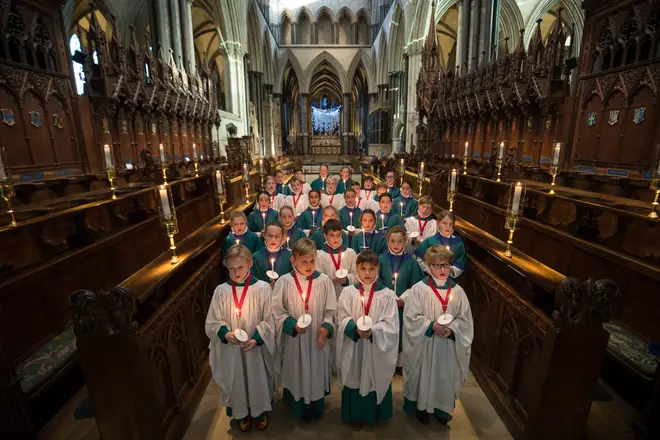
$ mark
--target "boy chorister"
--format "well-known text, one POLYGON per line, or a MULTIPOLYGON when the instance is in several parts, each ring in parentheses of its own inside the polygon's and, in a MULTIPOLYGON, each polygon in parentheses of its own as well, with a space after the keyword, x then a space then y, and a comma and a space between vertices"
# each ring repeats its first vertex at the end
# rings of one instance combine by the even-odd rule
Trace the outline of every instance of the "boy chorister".
MULTIPOLYGON (((316 245, 318 250, 325 248, 326 241, 324 233, 322 227, 326 222, 332 219, 337 220, 339 216, 337 209, 333 206, 330 205, 323 208, 322 215, 322 221, 320 225, 321 227, 310 233, 310 238, 314 241, 316 245)), ((343 241, 348 244, 349 238, 347 233, 343 231, 342 235, 343 241)))
POLYGON ((324 192, 321 197, 321 205, 324 207, 329 206, 333 206, 339 210, 345 205, 344 198, 343 194, 337 193, 337 186, 338 178, 335 176, 329 176, 326 181, 326 188, 324 192))
POLYGON ((424 262, 424 257, 426 250, 434 245, 442 245, 451 251, 453 255, 452 266, 448 275, 454 279, 458 278, 465 270, 468 262, 464 244, 460 236, 454 234, 454 229, 455 217, 453 213, 443 209, 438 213, 437 232, 433 235, 422 242, 414 251, 423 270, 428 273, 429 271, 424 262))
POLYGON ((283 243, 288 249, 292 249, 295 242, 302 238, 305 238, 306 236, 302 229, 297 226, 295 214, 293 208, 287 205, 280 207, 279 218, 285 230, 285 235, 283 238, 283 243))
POLYGON ((263 235, 264 243, 265 246, 259 251, 255 252, 252 257, 253 261, 251 273, 258 279, 274 285, 275 278, 270 278, 267 273, 269 270, 281 275, 288 273, 292 270, 291 261, 291 252, 284 244, 284 235, 285 227, 279 222, 274 222, 267 225, 263 235))
POLYGON ((356 195, 355 191, 351 187, 344 192, 345 206, 339 209, 339 220, 345 230, 350 224, 357 229, 359 228, 359 222, 362 211, 356 204, 356 195))
POLYGON ((265 226, 270 223, 278 220, 279 216, 278 211, 270 207, 270 194, 266 191, 260 191, 257 195, 257 205, 253 211, 248 216, 248 229, 255 233, 261 233, 265 230, 265 226))
POLYGON ((327 276, 315 271, 317 249, 310 239, 301 239, 293 246, 292 259, 293 271, 279 278, 275 285, 272 298, 273 316, 276 327, 277 357, 274 364, 283 388, 283 401, 293 412, 296 417, 308 421, 322 416, 324 407, 324 398, 330 391, 331 372, 330 365, 330 349, 326 339, 333 337, 335 331, 336 299, 333 283, 327 276), (306 326, 307 317, 311 317, 311 323, 306 326))
POLYGON ((392 417, 392 396, 391 383, 396 363, 399 334, 399 317, 394 293, 378 281, 379 258, 371 251, 365 251, 357 257, 358 283, 344 288, 338 301, 337 338, 338 383, 342 391, 342 420, 345 424, 350 422, 355 430, 361 430, 364 423, 373 426, 379 421, 386 420, 392 417), (360 321, 369 316, 372 323, 367 329, 360 321))
POLYGON ((357 256, 354 250, 348 247, 348 243, 343 238, 342 227, 339 221, 335 219, 330 219, 323 225, 323 231, 326 243, 317 254, 317 267, 320 272, 326 274, 333 282, 337 296, 338 297, 344 287, 354 282, 356 275, 356 270, 355 263, 357 256), (335 273, 342 269, 346 271, 346 275, 338 279, 335 273))
POLYGON ((396 182, 396 177, 394 172, 393 171, 389 171, 386 175, 386 179, 387 187, 388 187, 387 192, 391 195, 393 199, 399 197, 400 193, 399 187, 398 189, 395 184, 396 182))
POLYGON ((297 217, 308 207, 308 196, 303 193, 302 186, 302 182, 298 178, 294 177, 291 181, 290 185, 291 189, 291 194, 285 197, 285 203, 293 208, 297 217))
POLYGON ((362 213, 360 220, 361 230, 352 237, 351 242, 351 248, 358 254, 368 249, 370 249, 378 255, 382 254, 387 247, 385 236, 376 230, 376 215, 374 211, 370 209, 366 209, 362 213))
POLYGON ((271 398, 274 391, 274 375, 272 357, 275 352, 275 329, 271 308, 271 286, 250 275, 250 269, 252 262, 250 251, 244 245, 234 245, 227 251, 224 262, 229 272, 230 280, 220 285, 215 289, 206 319, 205 331, 211 342, 209 360, 213 377, 220 389, 220 404, 226 408, 228 416, 237 419, 240 431, 248 431, 253 420, 259 430, 265 429, 268 423, 266 412, 271 411, 271 398), (239 341, 239 332, 246 337, 244 342, 239 341))
POLYGON ((426 250, 425 259, 431 273, 428 277, 414 285, 405 299, 403 333, 404 387, 404 412, 415 412, 419 421, 423 424, 429 424, 429 414, 433 414, 440 424, 447 424, 451 419, 450 413, 455 409, 455 401, 468 373, 471 345, 473 337, 473 322, 469 303, 464 290, 449 277, 452 264, 452 252, 442 245, 435 245, 426 250))
POLYGON ((389 193, 385 193, 381 195, 380 194, 378 203, 380 208, 376 213, 377 224, 376 228, 384 234, 386 234, 388 229, 394 226, 399 226, 404 227, 403 221, 400 215, 392 210, 392 197, 389 193))
POLYGON ((418 208, 418 201, 412 196, 412 192, 411 185, 406 181, 404 181, 401 187, 399 197, 393 199, 393 206, 392 210, 400 215, 402 219, 410 217, 417 214, 418 208))
POLYGON ((222 246, 222 252, 226 255, 228 249, 232 246, 237 244, 246 245, 252 254, 263 247, 263 242, 258 235, 252 232, 247 230, 247 219, 244 213, 239 211, 234 211, 230 217, 230 226, 232 232, 225 237, 222 246))
POLYGON ((416 215, 406 218, 405 223, 405 228, 408 233, 415 232, 419 234, 418 238, 412 240, 413 247, 415 247, 422 241, 434 235, 437 231, 437 225, 436 220, 432 217, 433 199, 428 196, 421 196, 418 202, 418 211, 416 215))
MULTIPOLYGON (((374 181, 372 177, 368 176, 365 177, 363 182, 364 188, 359 192, 359 197, 362 201, 361 204, 374 200, 376 195, 376 191, 374 187, 374 181)), ((363 206, 359 206, 363 209, 370 207, 365 205, 363 206)))
POLYGON ((350 177, 350 167, 345 166, 340 169, 340 176, 338 182, 337 193, 342 194, 348 189, 351 188, 353 182, 350 177))
MULTIPOLYGON (((278 192, 277 182, 275 178, 271 176, 266 176, 266 191, 269 195, 269 204, 271 208, 277 211, 283 206, 285 202, 285 198, 282 194, 278 192)), ((279 172, 280 178, 281 181, 281 172, 279 172)))

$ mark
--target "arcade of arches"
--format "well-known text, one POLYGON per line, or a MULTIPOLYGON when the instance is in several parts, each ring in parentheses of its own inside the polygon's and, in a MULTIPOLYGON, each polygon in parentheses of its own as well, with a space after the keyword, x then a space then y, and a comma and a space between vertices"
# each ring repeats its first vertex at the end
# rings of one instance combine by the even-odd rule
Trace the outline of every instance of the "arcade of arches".
MULTIPOLYGON (((383 191, 396 195, 392 213, 403 217, 407 253, 426 245, 421 238, 463 242, 467 269, 452 277, 464 289, 474 323, 469 368, 449 425, 423 426, 403 412, 406 371, 392 379, 394 420, 364 429, 370 436, 391 438, 660 439, 660 221, 657 214, 660 195, 660 0, 2 0, 0 8, 0 438, 12 440, 67 439, 143 440, 232 438, 241 432, 218 402, 219 389, 211 376, 208 339, 204 326, 215 287, 230 280, 223 259, 244 213, 255 238, 255 263, 266 233, 267 214, 291 204, 301 231, 333 254, 312 209, 312 226, 305 229, 293 186, 298 178, 323 192, 320 204, 336 206, 340 220, 349 218, 344 196, 334 197, 324 174, 340 175, 338 195, 349 189, 348 178, 365 190, 356 197, 379 213, 375 222, 386 222, 383 191), (433 232, 424 236, 421 197, 431 196, 433 232), (270 193, 270 206, 259 217, 258 192, 270 193), (415 208, 408 213, 408 199, 398 188, 410 188, 415 208), (440 220, 450 219, 454 228, 442 236, 440 220), (446 208, 452 215, 435 219, 446 208)), ((305 426, 284 410, 288 395, 276 392, 266 437, 360 438, 345 421, 345 397, 334 377, 323 420, 305 426)), ((350 244, 368 226, 342 225, 350 244)), ((383 237, 381 264, 394 254, 383 237)), ((453 329, 447 343, 458 344, 453 329)), ((420 271, 431 270, 419 257, 420 271)))

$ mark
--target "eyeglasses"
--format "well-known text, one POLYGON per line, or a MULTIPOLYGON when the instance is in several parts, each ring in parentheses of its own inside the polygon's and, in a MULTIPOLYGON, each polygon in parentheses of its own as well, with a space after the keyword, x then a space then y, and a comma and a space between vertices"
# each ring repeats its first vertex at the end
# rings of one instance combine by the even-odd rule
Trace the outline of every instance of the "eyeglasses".
POLYGON ((436 269, 447 269, 451 268, 451 264, 449 263, 436 264, 430 263, 429 266, 436 269))

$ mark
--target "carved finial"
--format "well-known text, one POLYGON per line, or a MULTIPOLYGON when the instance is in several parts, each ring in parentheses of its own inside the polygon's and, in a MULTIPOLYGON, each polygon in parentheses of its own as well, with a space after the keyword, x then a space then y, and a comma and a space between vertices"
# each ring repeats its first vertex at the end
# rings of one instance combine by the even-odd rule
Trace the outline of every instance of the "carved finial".
POLYGON ((591 279, 582 282, 575 278, 566 278, 561 280, 556 290, 556 294, 559 305, 558 309, 553 312, 553 320, 567 324, 599 324, 609 321, 614 315, 614 301, 619 295, 619 287, 611 280, 601 280, 595 281, 591 279))
POLYGON ((86 290, 79 290, 72 292, 68 299, 68 308, 72 319, 75 335, 80 336, 92 333, 98 333, 110 335, 134 333, 138 327, 133 317, 137 309, 137 298, 126 288, 116 287, 107 292, 96 293, 86 290))

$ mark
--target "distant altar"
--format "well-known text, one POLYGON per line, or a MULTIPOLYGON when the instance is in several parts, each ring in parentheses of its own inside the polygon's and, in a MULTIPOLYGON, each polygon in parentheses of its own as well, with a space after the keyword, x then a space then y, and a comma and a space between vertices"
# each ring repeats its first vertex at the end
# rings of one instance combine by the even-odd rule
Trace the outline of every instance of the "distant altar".
POLYGON ((326 136, 323 135, 319 136, 313 136, 311 139, 311 155, 338 155, 342 154, 341 141, 339 136, 326 136))

